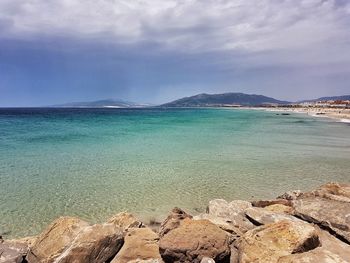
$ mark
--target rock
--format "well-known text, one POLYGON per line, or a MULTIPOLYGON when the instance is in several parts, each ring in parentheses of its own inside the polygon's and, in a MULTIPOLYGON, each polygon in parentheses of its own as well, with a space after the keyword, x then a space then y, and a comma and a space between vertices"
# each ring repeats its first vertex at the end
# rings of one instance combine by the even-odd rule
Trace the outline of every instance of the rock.
POLYGON ((343 202, 321 197, 309 196, 302 196, 295 201, 294 202, 295 215, 309 222, 315 223, 332 231, 350 243, 350 202, 343 202))
POLYGON ((216 199, 209 202, 208 209, 208 214, 215 217, 222 218, 226 221, 230 221, 230 224, 237 228, 242 232, 246 232, 247 230, 251 229, 255 226, 246 218, 244 213, 246 209, 252 207, 251 203, 246 201, 236 200, 229 203, 222 199, 216 199))
POLYGON ((136 259, 138 260, 132 260, 127 263, 163 263, 165 262, 161 259, 154 259, 142 260, 136 259))
POLYGON ((345 261, 342 259, 337 255, 325 249, 321 248, 318 248, 305 253, 299 254, 295 254, 283 257, 279 259, 278 263, 347 263, 350 261, 345 261))
POLYGON ((292 206, 292 202, 290 200, 282 199, 277 199, 273 200, 263 200, 253 201, 252 204, 255 207, 264 207, 273 205, 278 204, 284 205, 287 206, 292 206))
POLYGON ((273 205, 272 205, 264 207, 264 209, 265 209, 272 212, 278 213, 293 214, 294 210, 292 207, 280 204, 275 204, 273 205))
POLYGON ((180 225, 180 222, 186 218, 192 218, 192 216, 188 214, 184 211, 179 208, 175 207, 171 212, 169 215, 161 225, 159 229, 159 235, 162 236, 166 234, 170 231, 176 228, 180 225))
POLYGON ((6 240, 6 242, 17 244, 23 244, 29 247, 30 246, 32 246, 38 238, 38 236, 28 236, 30 237, 26 237, 17 239, 6 240))
POLYGON ((281 263, 341 263, 350 262, 350 246, 341 241, 330 234, 328 232, 324 231, 317 227, 315 227, 320 241, 320 247, 316 248, 316 249, 305 252, 306 253, 295 254, 283 257, 277 262, 281 263))
POLYGON ((350 184, 349 184, 328 183, 319 187, 319 188, 312 192, 311 191, 311 195, 327 198, 332 200, 346 202, 350 202, 350 184))
POLYGON ((254 262, 265 263, 276 263, 281 257, 290 255, 294 253, 302 253, 313 249, 319 246, 320 242, 318 238, 316 229, 307 223, 301 222, 295 222, 288 220, 258 227, 245 233, 238 243, 239 255, 239 262, 242 263, 254 262))
POLYGON ((113 258, 120 249, 123 243, 123 229, 113 224, 110 223, 106 224, 98 224, 90 226, 85 227, 67 247, 61 255, 55 259, 54 263, 103 263, 113 258))
POLYGON ((299 190, 295 190, 293 191, 289 191, 277 197, 277 199, 295 200, 303 193, 299 190))
POLYGON ((215 263, 215 260, 211 258, 205 257, 204 256, 200 262, 201 263, 215 263))
POLYGON ((254 207, 247 209, 245 213, 248 218, 257 225, 262 225, 274 223, 284 220, 289 220, 299 222, 297 221, 302 222, 301 220, 291 215, 280 213, 278 213, 272 212, 266 209, 257 207, 254 207))
POLYGON ((151 260, 150 262, 154 262, 156 259, 158 262, 162 262, 161 257, 159 251, 159 247, 158 242, 159 240, 159 236, 149 228, 130 228, 125 236, 125 240, 124 244, 122 248, 111 262, 112 263, 126 263, 131 261, 134 262, 143 262, 151 260))
POLYGON ((222 262, 230 257, 230 239, 228 234, 214 224, 207 220, 193 220, 186 218, 180 222, 180 226, 170 231, 162 237, 161 236, 159 245, 161 254, 165 262, 195 262, 199 263, 205 256, 213 259, 217 262, 222 262))
POLYGON ((77 218, 71 217, 60 217, 47 227, 39 236, 30 249, 28 253, 27 258, 28 262, 33 263, 51 263, 66 249, 67 245, 71 243, 76 237, 79 233, 83 229, 89 225, 88 223, 77 218))
POLYGON ((4 243, 0 243, 0 263, 21 263, 23 260, 23 251, 20 249, 22 248, 17 248, 14 246, 12 246, 3 242, 4 243))
POLYGON ((213 215, 207 214, 200 214, 198 215, 193 217, 193 220, 204 220, 202 219, 208 220, 219 227, 223 230, 233 235, 233 238, 237 238, 241 236, 243 234, 238 228, 233 225, 231 220, 227 218, 217 217, 213 215))
POLYGON ((126 212, 122 212, 115 215, 106 221, 109 223, 115 224, 115 225, 120 227, 124 229, 125 230, 129 228, 139 228, 143 226, 142 222, 136 219, 132 214, 126 212))

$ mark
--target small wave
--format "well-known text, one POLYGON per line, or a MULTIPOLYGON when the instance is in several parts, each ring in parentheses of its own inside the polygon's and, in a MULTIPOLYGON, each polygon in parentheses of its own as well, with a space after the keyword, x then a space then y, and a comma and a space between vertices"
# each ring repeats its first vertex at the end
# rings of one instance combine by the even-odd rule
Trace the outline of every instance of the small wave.
POLYGON ((345 123, 349 123, 350 125, 350 119, 340 119, 339 122, 345 123))

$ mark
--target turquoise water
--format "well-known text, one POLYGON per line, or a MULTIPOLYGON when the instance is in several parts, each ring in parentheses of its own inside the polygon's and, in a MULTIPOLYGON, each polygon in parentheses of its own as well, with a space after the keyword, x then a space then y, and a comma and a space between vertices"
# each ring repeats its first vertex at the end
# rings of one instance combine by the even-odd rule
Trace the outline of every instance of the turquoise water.
POLYGON ((300 114, 284 116, 271 112, 248 110, 218 109, 74 109, 0 109, 0 234, 11 237, 36 234, 60 214, 78 216, 92 222, 99 222, 120 211, 126 210, 137 214, 144 218, 163 216, 175 205, 193 212, 203 211, 209 200, 214 198, 235 199, 270 198, 290 189, 308 189, 328 181, 350 182, 350 126, 325 119, 308 117, 300 114))

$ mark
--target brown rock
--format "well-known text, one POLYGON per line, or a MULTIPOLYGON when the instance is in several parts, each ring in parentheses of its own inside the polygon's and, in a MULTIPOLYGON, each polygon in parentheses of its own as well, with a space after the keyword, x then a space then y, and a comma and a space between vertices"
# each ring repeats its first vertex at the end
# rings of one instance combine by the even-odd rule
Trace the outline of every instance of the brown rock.
POLYGON ((156 260, 158 262, 162 262, 161 257, 159 251, 159 247, 158 243, 159 239, 159 236, 149 228, 130 228, 127 233, 125 237, 125 242, 122 248, 111 262, 112 263, 126 263, 131 261, 134 262, 141 262, 148 261, 152 262, 156 260))
POLYGON ((341 263, 350 262, 350 246, 336 238, 330 234, 326 231, 322 230, 316 226, 317 234, 319 238, 320 242, 320 247, 316 248, 316 249, 305 252, 306 253, 295 254, 283 257, 277 262, 282 263, 341 263))
POLYGON ((198 215, 193 217, 193 220, 208 220, 219 227, 223 230, 233 235, 233 238, 237 238, 244 234, 238 229, 238 228, 234 226, 231 220, 227 218, 217 217, 213 215, 207 214, 200 214, 198 215))
POLYGON ((129 228, 138 228, 143 226, 142 222, 136 219, 132 214, 126 212, 122 212, 115 215, 106 221, 109 223, 115 224, 115 225, 120 227, 124 229, 125 230, 129 228))
POLYGON ((192 218, 192 216, 188 214, 184 211, 179 208, 175 207, 171 212, 169 215, 161 225, 159 229, 159 235, 162 236, 166 234, 170 231, 176 228, 180 225, 180 222, 186 218, 192 218))
POLYGON ((287 206, 292 206, 292 202, 290 200, 282 199, 277 199, 273 200, 263 200, 253 201, 252 204, 255 207, 264 207, 273 205, 278 204, 284 205, 287 206))
POLYGON ((347 263, 350 261, 345 261, 337 255, 331 252, 326 249, 321 248, 317 248, 308 252, 300 254, 295 254, 283 257, 278 260, 278 263, 347 263))
POLYGON ((272 205, 264 207, 264 209, 265 209, 272 212, 278 213, 293 214, 294 211, 292 207, 280 204, 275 204, 273 205, 272 205))
POLYGON ((28 253, 27 258, 28 262, 33 263, 49 263, 54 261, 76 237, 82 229, 88 226, 88 223, 77 218, 71 217, 61 217, 57 219, 50 225, 47 228, 43 233, 41 233, 30 249, 28 253))
POLYGON ((251 203, 246 201, 236 200, 229 203, 222 199, 216 199, 209 202, 208 209, 208 214, 222 219, 228 222, 236 228, 238 228, 241 232, 245 232, 250 229, 251 229, 255 226, 246 218, 244 213, 246 209, 252 207, 251 203))
POLYGON ((299 217, 309 222, 315 223, 323 227, 325 227, 333 231, 338 235, 350 242, 350 202, 345 202, 337 201, 330 199, 322 197, 314 196, 303 196, 294 201, 295 214, 299 217))
POLYGON ((239 262, 242 263, 254 262, 261 263, 276 263, 281 257, 293 254, 294 253, 301 253, 318 247, 320 244, 317 234, 316 229, 307 223, 289 221, 291 220, 288 220, 262 226, 249 231, 241 238, 238 245, 239 253, 239 262))
POLYGON ((110 224, 98 224, 90 226, 85 227, 67 247, 64 251, 59 257, 55 259, 54 263, 102 263, 113 258, 120 249, 123 243, 123 229, 113 224, 109 223, 110 224))
POLYGON ((181 221, 180 226, 170 231, 160 239, 160 251, 163 258, 166 262, 200 262, 203 257, 208 257, 213 259, 217 262, 221 262, 228 259, 230 255, 230 246, 229 248, 230 240, 229 235, 214 224, 207 220, 192 220, 188 218, 181 221))
POLYGON ((350 202, 350 184, 349 184, 328 183, 319 187, 319 188, 312 192, 310 193, 313 195, 322 197, 337 201, 348 202, 350 202))
POLYGON ((297 222, 301 222, 303 221, 293 216, 288 214, 272 212, 264 208, 254 207, 253 207, 246 210, 246 216, 257 225, 262 225, 274 223, 284 220, 289 220, 297 222))

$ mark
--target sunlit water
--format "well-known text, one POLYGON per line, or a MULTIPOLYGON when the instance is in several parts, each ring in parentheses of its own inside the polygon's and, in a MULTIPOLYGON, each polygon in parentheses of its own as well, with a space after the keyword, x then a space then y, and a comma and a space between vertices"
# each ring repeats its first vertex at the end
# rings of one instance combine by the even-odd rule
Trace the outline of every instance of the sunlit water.
POLYGON ((292 189, 309 189, 327 181, 350 182, 350 125, 320 118, 314 118, 299 114, 285 116, 263 111, 223 109, 74 109, 0 109, 0 231, 6 238, 36 234, 55 218, 62 215, 78 216, 91 222, 99 222, 120 211, 126 210, 138 214, 143 218, 164 215, 176 205, 191 212, 203 211, 209 200, 216 198, 237 199, 270 198, 292 189))

